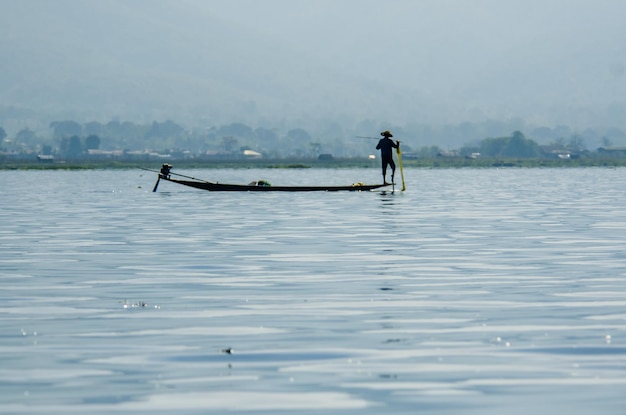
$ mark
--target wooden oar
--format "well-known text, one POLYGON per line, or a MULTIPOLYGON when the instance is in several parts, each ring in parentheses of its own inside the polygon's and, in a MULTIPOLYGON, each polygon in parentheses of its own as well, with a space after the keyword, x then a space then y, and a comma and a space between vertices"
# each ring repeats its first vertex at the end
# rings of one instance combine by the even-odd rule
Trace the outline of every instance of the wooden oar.
POLYGON ((406 189, 403 171, 402 162, 402 152, 400 148, 400 142, 398 141, 397 153, 398 161, 398 165, 400 170, 402 182, 402 191, 405 191, 406 189))

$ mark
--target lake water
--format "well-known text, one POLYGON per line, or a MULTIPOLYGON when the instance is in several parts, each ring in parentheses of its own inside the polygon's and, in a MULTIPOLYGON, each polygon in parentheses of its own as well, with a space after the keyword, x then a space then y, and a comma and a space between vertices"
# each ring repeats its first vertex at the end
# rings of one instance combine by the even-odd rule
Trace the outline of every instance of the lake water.
MULTIPOLYGON (((407 192, 291 193, 212 193, 162 182, 157 193, 152 192, 156 174, 138 170, 72 171, 0 171, 0 414, 204 414, 208 413, 369 414, 626 414, 626 169, 565 169, 405 170, 407 192)), ((262 169, 173 171, 205 179, 239 183, 265 178, 276 185, 375 183, 380 180, 378 168, 362 169, 262 169)))

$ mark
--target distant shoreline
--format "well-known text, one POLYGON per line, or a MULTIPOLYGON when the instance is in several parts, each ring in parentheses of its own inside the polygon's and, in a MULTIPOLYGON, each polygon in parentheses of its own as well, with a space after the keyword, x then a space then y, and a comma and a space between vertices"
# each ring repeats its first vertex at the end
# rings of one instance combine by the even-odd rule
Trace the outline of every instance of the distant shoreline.
MULTIPOLYGON (((586 158, 565 160, 555 159, 498 159, 430 158, 429 159, 403 160, 403 167, 420 168, 564 168, 589 167, 626 167, 626 158, 586 158)), ((363 158, 337 159, 325 161, 306 159, 240 160, 213 160, 209 161, 189 160, 172 160, 166 161, 178 169, 209 169, 232 168, 282 168, 286 169, 299 168, 380 168, 380 161, 363 158)), ((47 162, 4 160, 0 162, 0 170, 87 170, 110 169, 133 169, 138 168, 159 169, 163 161, 152 160, 138 161, 75 161, 47 162)))

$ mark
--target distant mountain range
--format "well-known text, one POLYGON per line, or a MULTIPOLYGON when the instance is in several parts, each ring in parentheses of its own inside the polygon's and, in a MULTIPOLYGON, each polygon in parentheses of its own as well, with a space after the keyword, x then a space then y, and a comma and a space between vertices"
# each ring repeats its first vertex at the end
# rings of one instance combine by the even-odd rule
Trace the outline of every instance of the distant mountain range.
MULTIPOLYGON (((338 57, 333 61, 310 51, 315 39, 298 48, 296 27, 287 25, 281 36, 260 30, 262 21, 254 26, 215 14, 210 3, 190 0, 7 0, 0 2, 0 125, 7 117, 48 120, 106 121, 116 119, 146 122, 171 119, 192 127, 234 122, 274 125, 282 123, 305 124, 319 121, 354 124, 367 120, 388 125, 416 122, 432 123, 478 119, 522 117, 534 120, 538 125, 575 122, 626 128, 626 114, 624 62, 594 53, 598 45, 589 38, 564 51, 557 44, 545 45, 535 27, 526 28, 537 37, 517 44, 498 43, 498 33, 485 32, 480 39, 488 39, 490 56, 481 52, 481 45, 469 50, 458 36, 429 37, 438 27, 435 21, 387 55, 396 58, 385 61, 387 43, 370 50, 362 27, 360 33, 346 25, 341 42, 334 45, 331 31, 320 46, 334 49, 327 55, 338 57), (360 53, 361 61, 379 67, 376 71, 350 64, 351 53, 360 53), (421 59, 422 73, 413 68, 415 59, 421 59), (584 53, 583 65, 573 59, 584 53), (429 52, 421 42, 435 46, 429 52)), ((394 2, 398 24, 410 29, 415 16, 403 16, 394 2)), ((482 22, 469 22, 467 27, 481 27, 482 22)), ((443 26, 441 34, 451 29, 443 26)))
POLYGON ((134 120, 173 119, 191 123, 204 119, 208 122, 245 121, 348 117, 394 116, 392 109, 382 110, 395 94, 406 94, 400 90, 390 91, 384 87, 323 65, 276 39, 261 36, 248 28, 234 26, 212 16, 208 10, 193 2, 109 0, 105 1, 27 0, 10 3, 10 13, 0 13, 0 106, 24 108, 47 117, 106 120, 115 117, 134 120))

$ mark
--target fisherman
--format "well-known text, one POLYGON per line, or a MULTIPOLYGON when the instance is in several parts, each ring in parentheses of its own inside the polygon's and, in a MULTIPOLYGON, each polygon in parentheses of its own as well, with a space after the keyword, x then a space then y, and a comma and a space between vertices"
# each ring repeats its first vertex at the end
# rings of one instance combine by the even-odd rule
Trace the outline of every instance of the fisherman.
POLYGON ((375 149, 381 150, 382 167, 383 183, 386 185, 391 184, 386 182, 386 175, 387 165, 390 165, 392 170, 391 177, 391 182, 394 183, 394 179, 396 166, 393 157, 393 148, 399 148, 399 141, 395 141, 391 140, 392 135, 389 130, 385 130, 379 134, 384 137, 380 139, 375 149))

